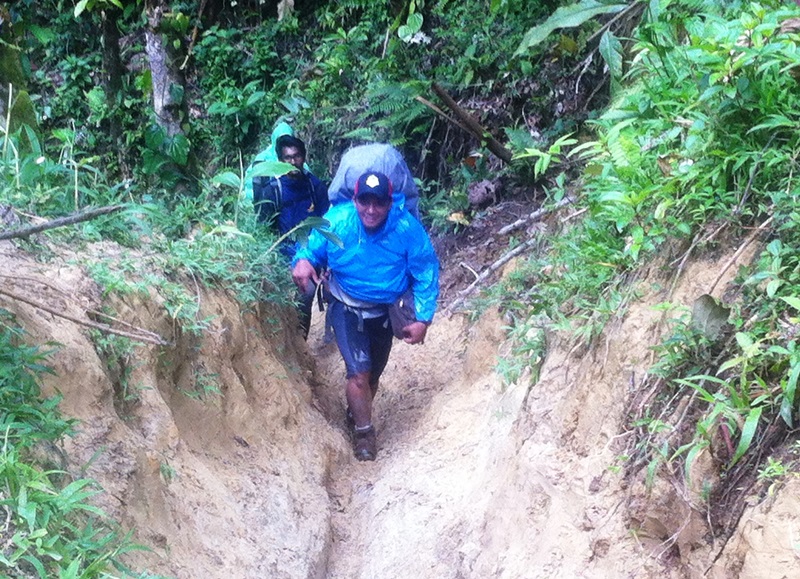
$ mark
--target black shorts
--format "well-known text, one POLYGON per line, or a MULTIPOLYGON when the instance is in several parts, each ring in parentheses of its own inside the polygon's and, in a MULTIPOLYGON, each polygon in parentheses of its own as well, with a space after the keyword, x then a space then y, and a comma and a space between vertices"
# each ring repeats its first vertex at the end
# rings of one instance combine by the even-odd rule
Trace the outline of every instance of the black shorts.
POLYGON ((337 300, 332 298, 329 305, 330 320, 333 327, 338 347, 345 363, 347 379, 364 372, 370 372, 370 384, 375 384, 384 370, 391 350, 393 335, 391 327, 388 321, 388 314, 380 317, 360 319, 359 315, 337 300))

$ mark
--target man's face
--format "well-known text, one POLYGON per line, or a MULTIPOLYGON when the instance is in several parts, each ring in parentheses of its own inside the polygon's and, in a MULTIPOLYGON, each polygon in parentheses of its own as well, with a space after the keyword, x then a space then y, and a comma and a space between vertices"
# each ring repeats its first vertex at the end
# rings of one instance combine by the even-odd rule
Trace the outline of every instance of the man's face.
POLYGON ((363 225, 368 231, 372 231, 376 230, 382 226, 386 220, 392 204, 392 197, 380 197, 373 195, 365 194, 367 195, 360 195, 354 199, 358 215, 363 225))
POLYGON ((289 174, 294 176, 298 175, 302 171, 305 160, 305 157, 297 147, 282 147, 281 152, 280 161, 288 163, 294 166, 297 171, 289 174))

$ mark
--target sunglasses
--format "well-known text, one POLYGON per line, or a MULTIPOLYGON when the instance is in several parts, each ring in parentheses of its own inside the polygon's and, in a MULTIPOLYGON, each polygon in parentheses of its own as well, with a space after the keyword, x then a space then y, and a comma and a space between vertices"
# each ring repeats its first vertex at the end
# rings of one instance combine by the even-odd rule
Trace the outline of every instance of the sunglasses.
POLYGON ((367 207, 374 206, 378 207, 383 208, 387 207, 391 205, 392 201, 391 197, 380 197, 373 195, 363 194, 356 197, 355 200, 357 204, 363 207, 367 207))

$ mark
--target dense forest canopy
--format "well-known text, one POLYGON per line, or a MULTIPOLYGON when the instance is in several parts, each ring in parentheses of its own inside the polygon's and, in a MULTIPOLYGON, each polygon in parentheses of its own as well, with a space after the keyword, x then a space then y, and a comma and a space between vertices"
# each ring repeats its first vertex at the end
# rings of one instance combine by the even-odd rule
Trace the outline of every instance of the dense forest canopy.
MULTIPOLYGON (((198 168, 237 167, 263 147, 275 121, 290 118, 309 142, 310 158, 320 173, 328 173, 327 161, 355 141, 384 139, 407 147, 411 160, 427 159, 426 176, 437 180, 448 165, 435 159, 446 156, 451 166, 480 142, 449 128, 434 106, 430 85, 435 81, 462 99, 473 99, 492 133, 499 137, 531 108, 531 95, 546 99, 555 79, 533 82, 538 56, 527 54, 513 57, 525 30, 552 11, 553 4, 516 1, 489 2, 479 11, 469 3, 412 1, 408 3, 348 2, 142 2, 19 2, 10 7, 10 18, 29 90, 37 96, 42 131, 73 130, 70 145, 96 157, 109 175, 132 179, 136 187, 151 188, 198 179, 198 168)), ((540 120, 540 131, 548 129, 554 118, 540 120)), ((199 194, 197 185, 186 186, 199 194)))

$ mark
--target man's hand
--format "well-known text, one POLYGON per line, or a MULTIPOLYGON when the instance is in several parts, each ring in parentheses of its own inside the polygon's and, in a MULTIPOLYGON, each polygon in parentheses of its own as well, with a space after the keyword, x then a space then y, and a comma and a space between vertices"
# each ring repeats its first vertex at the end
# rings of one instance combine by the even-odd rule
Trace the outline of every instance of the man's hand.
POLYGON ((404 327, 402 331, 403 335, 403 341, 410 344, 423 344, 426 334, 428 326, 423 322, 416 321, 404 327))
POLYGON ((306 294, 312 290, 314 286, 320 282, 320 280, 315 268, 310 261, 304 259, 300 259, 293 268, 292 273, 292 277, 294 282, 303 294, 306 294))

